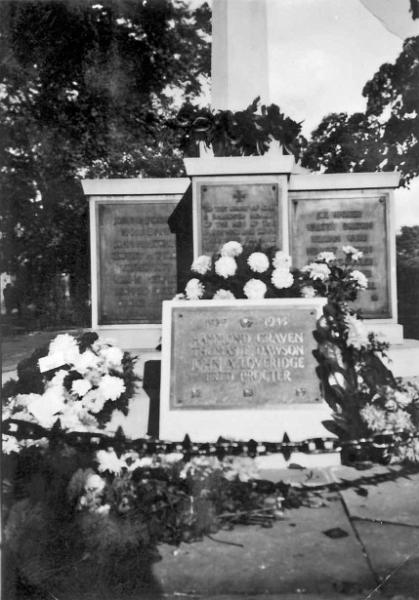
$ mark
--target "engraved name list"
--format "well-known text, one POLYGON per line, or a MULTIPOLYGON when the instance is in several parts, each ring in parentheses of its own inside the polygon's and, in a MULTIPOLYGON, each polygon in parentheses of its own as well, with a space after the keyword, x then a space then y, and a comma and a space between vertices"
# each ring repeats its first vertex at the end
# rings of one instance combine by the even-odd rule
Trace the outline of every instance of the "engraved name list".
POLYGON ((314 344, 312 332, 315 326, 315 310, 308 308, 294 309, 290 306, 273 311, 271 307, 258 305, 249 310, 244 307, 233 307, 213 308, 210 312, 205 308, 189 308, 187 312, 180 308, 173 309, 173 347, 177 349, 172 355, 174 377, 170 404, 174 408, 271 408, 289 404, 317 402, 319 392, 314 370, 314 359, 312 355, 314 344))

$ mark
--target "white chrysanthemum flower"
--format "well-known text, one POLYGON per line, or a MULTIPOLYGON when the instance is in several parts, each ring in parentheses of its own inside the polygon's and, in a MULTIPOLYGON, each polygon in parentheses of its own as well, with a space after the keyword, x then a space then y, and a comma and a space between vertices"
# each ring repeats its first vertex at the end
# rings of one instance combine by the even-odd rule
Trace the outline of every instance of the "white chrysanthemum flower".
POLYGON ((337 259, 334 253, 329 251, 323 251, 318 254, 316 258, 316 261, 323 261, 327 263, 328 264, 333 261, 337 259))
POLYGON ((114 450, 110 449, 108 450, 100 450, 96 452, 96 460, 98 463, 98 470, 101 472, 108 471, 115 474, 120 474, 121 470, 124 465, 123 461, 118 458, 114 450))
POLYGON ((81 423, 81 407, 68 403, 65 409, 59 416, 61 426, 64 430, 73 431, 85 431, 88 429, 81 423))
POLYGON ((203 296, 204 292, 204 285, 197 278, 193 278, 188 281, 185 287, 186 296, 188 300, 198 300, 203 296))
POLYGON ((364 347, 367 347, 369 342, 368 337, 368 333, 362 321, 351 315, 346 315, 345 320, 348 330, 347 341, 347 345, 355 348, 359 350, 364 347))
POLYGON ((211 257, 210 257, 206 255, 201 255, 193 261, 191 268, 191 270, 202 275, 203 275, 208 272, 211 266, 211 257))
POLYGON ((54 393, 53 389, 46 391, 42 396, 36 395, 32 395, 37 397, 33 398, 28 405, 28 410, 42 427, 49 428, 53 426, 57 419, 59 414, 64 408, 63 399, 59 394, 54 393))
POLYGON ((42 397, 41 395, 33 393, 27 394, 17 394, 13 401, 13 410, 20 409, 27 410, 31 403, 36 400, 42 397))
POLYGON ((269 267, 269 260, 267 256, 262 252, 254 252, 249 255, 247 262, 249 266, 254 272, 261 273, 265 272, 269 267))
POLYGON ((368 281, 366 276, 361 271, 357 270, 353 270, 350 275, 350 279, 355 281, 357 285, 360 289, 366 289, 368 286, 368 281))
POLYGON ((221 256, 225 257, 225 256, 234 258, 238 256, 242 253, 243 249, 242 245, 239 242, 235 241, 229 241, 223 245, 220 252, 221 256))
POLYGON ((247 457, 230 457, 223 460, 221 466, 223 470, 223 477, 230 481, 239 480, 243 482, 246 482, 250 480, 260 479, 260 471, 257 463, 254 459, 247 457))
POLYGON ((272 284, 278 289, 283 289, 291 287, 294 281, 294 278, 287 268, 276 268, 272 273, 271 280, 272 284))
POLYGON ((256 300, 263 299, 265 295, 267 290, 267 286, 264 282, 258 279, 250 279, 245 285, 243 289, 245 295, 248 299, 252 300, 256 300))
POLYGON ((70 410, 66 409, 60 419, 63 428, 78 431, 88 431, 92 432, 99 431, 99 426, 96 417, 87 410, 81 402, 75 402, 70 406, 70 410))
POLYGON ((215 263, 215 270, 218 275, 224 278, 227 278, 234 275, 237 270, 237 264, 234 258, 230 256, 221 256, 215 263))
POLYGON ((111 505, 109 504, 104 504, 95 508, 95 512, 100 515, 108 515, 110 511, 111 507, 111 505))
POLYGON ((85 379, 77 379, 72 382, 71 392, 72 390, 72 392, 80 397, 82 397, 90 390, 92 386, 91 382, 85 379))
POLYGON ((390 398, 391 399, 386 400, 385 404, 385 408, 390 411, 394 411, 398 410, 399 407, 398 406, 394 399, 390 398))
POLYGON ((125 385, 123 380, 119 377, 108 375, 104 375, 101 380, 98 387, 99 391, 103 396, 107 400, 117 400, 125 390, 125 385))
POLYGON ((283 251, 277 251, 273 259, 273 264, 274 268, 289 268, 291 265, 291 259, 290 255, 283 251))
POLYGON ((311 263, 303 268, 302 271, 308 273, 311 278, 315 280, 318 279, 325 282, 329 277, 331 272, 329 268, 326 264, 322 263, 311 263))
POLYGON ((234 295, 231 291, 223 289, 220 289, 214 294, 213 299, 216 300, 228 300, 235 299, 234 295))
POLYGON ((387 416, 387 425, 396 431, 399 430, 410 430, 414 427, 410 415, 406 411, 398 409, 394 412, 390 412, 387 416))
POLYGON ((166 464, 171 465, 179 462, 183 460, 183 454, 178 452, 173 452, 161 456, 161 462, 163 465, 166 464))
POLYGON ((11 436, 3 434, 2 437, 2 452, 7 455, 13 452, 17 453, 20 451, 20 447, 18 442, 16 438, 13 436, 11 436))
POLYGON ((366 423, 369 428, 373 431, 378 431, 382 432, 386 430, 386 414, 382 409, 378 408, 371 404, 366 404, 360 411, 361 416, 366 423))
POLYGON ((107 399, 103 393, 100 389, 95 389, 97 390, 92 390, 87 393, 84 397, 82 401, 82 405, 85 410, 95 414, 99 413, 103 408, 107 399))
POLYGON ((56 372, 53 378, 47 383, 48 387, 59 387, 63 386, 64 378, 68 375, 68 371, 63 369, 60 369, 60 370, 56 372))
POLYGON ((117 370, 121 370, 122 366, 122 361, 124 353, 120 348, 113 346, 108 346, 101 349, 100 353, 102 357, 105 361, 106 368, 111 368, 117 370))
POLYGON ((394 390, 393 395, 395 402, 401 407, 406 407, 410 404, 412 403, 412 399, 410 395, 397 390, 394 390))
POLYGON ((90 473, 87 477, 85 482, 84 487, 86 491, 101 492, 105 488, 106 484, 106 482, 98 475, 94 473, 90 473))
POLYGON ((301 296, 304 298, 312 298, 316 296, 316 290, 311 286, 303 286, 301 289, 301 296))
POLYGON ((80 353, 78 359, 74 363, 74 369, 81 374, 86 374, 89 370, 93 370, 98 369, 101 362, 100 358, 90 350, 86 349, 83 353, 80 353))
POLYGON ((77 342, 75 338, 69 334, 60 334, 50 343, 49 348, 49 356, 56 354, 62 355, 64 360, 66 364, 73 364, 77 359, 79 355, 79 348, 77 342))
POLYGON ((362 251, 358 251, 357 249, 350 245, 345 245, 342 249, 345 254, 350 255, 353 261, 358 261, 363 256, 363 252, 362 251))

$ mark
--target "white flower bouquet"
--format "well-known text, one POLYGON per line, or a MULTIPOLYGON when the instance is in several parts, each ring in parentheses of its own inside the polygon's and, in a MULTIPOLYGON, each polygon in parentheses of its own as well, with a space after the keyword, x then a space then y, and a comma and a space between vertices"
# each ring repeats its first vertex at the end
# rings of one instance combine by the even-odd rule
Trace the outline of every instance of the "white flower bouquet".
MULTIPOLYGON (((63 430, 80 432, 84 431, 93 432, 103 429, 116 409, 127 415, 129 398, 133 395, 136 378, 133 371, 133 358, 116 347, 100 341, 96 333, 86 333, 77 338, 67 334, 58 335, 47 347, 38 350, 28 359, 18 364, 18 380, 7 383, 3 390, 4 401, 3 412, 3 419, 14 419, 39 425, 46 429, 51 429, 58 421, 63 430)), ((5 450, 17 450, 19 445, 14 438, 9 438, 5 442, 5 450)))
POLYGON ((208 299, 246 299, 256 300, 266 298, 297 297, 310 298, 316 296, 327 297, 333 301, 353 301, 368 285, 367 279, 362 272, 354 268, 354 264, 362 257, 362 253, 351 246, 343 246, 342 251, 343 257, 338 259, 333 252, 326 251, 319 254, 314 261, 300 269, 291 269, 291 258, 285 251, 274 248, 263 249, 258 245, 243 246, 238 241, 228 241, 213 256, 201 255, 193 261, 189 280, 181 297, 189 300, 208 299))

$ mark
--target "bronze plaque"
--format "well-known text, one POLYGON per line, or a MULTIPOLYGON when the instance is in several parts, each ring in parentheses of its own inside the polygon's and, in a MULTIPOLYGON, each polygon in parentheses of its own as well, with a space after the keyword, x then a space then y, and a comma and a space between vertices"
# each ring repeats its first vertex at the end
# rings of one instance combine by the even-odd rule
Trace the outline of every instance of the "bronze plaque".
POLYGON ((349 245, 363 252, 363 256, 358 262, 356 268, 363 272, 368 279, 368 289, 360 293, 356 305, 366 318, 391 318, 390 288, 389 284, 388 245, 386 211, 387 195, 372 197, 346 198, 342 197, 330 198, 293 198, 291 204, 291 243, 293 264, 299 268, 313 261, 319 252, 330 251, 342 256, 342 246, 349 245))
POLYGON ((202 184, 199 189, 199 196, 200 202, 199 217, 200 253, 210 254, 214 253, 226 242, 233 240, 243 243, 261 242, 263 246, 274 246, 282 247, 282 238, 279 223, 280 200, 278 184, 257 183, 253 184, 202 184))
POLYGON ((173 298, 176 292, 176 259, 175 236, 170 232, 167 222, 176 202, 120 202, 111 203, 98 203, 98 260, 99 324, 144 324, 161 322, 161 301, 173 298))
POLYGON ((172 307, 171 381, 170 400, 171 409, 249 409, 278 408, 298 404, 315 403, 319 401, 319 385, 315 370, 316 362, 312 354, 315 344, 313 333, 316 322, 316 304, 295 307, 292 301, 282 307, 265 305, 213 307, 172 307))

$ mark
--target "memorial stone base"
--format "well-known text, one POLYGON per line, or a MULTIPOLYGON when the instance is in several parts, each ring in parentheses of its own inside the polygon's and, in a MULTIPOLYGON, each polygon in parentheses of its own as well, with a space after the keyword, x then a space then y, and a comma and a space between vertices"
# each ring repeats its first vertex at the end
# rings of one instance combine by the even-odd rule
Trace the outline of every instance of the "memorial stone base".
POLYGON ((315 370, 317 364, 313 354, 315 343, 312 333, 325 301, 321 299, 293 299, 272 300, 196 301, 191 302, 177 301, 163 303, 163 346, 162 361, 160 438, 177 441, 188 434, 193 441, 215 441, 221 436, 230 439, 270 441, 280 441, 286 432, 292 440, 329 435, 321 421, 330 418, 330 409, 321 398, 319 383, 315 370))

